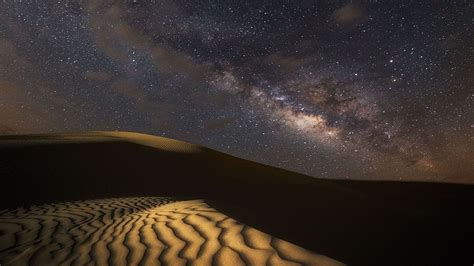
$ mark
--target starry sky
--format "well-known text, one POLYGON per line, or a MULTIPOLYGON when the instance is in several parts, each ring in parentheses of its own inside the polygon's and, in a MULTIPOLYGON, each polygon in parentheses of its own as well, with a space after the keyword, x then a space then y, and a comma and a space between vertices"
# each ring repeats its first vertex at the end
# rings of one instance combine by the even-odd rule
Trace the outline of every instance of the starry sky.
POLYGON ((104 0, 50 1, 0 1, 0 134, 105 130, 135 131, 184 140, 244 158, 322 178, 474 182, 474 3, 469 1, 245 1, 180 1, 164 0, 108 1, 104 0))

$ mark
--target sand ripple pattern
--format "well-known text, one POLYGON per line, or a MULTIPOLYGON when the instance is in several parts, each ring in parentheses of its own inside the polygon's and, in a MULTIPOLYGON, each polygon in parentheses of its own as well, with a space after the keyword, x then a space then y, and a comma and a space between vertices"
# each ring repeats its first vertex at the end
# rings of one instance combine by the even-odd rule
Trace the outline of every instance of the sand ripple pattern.
POLYGON ((213 209, 201 200, 183 201, 175 201, 171 198, 155 197, 138 197, 134 198, 117 198, 72 202, 34 206, 27 209, 22 208, 11 211, 0 211, 0 265, 192 265, 338 265, 339 263, 327 257, 319 255, 269 235, 238 222, 213 209))

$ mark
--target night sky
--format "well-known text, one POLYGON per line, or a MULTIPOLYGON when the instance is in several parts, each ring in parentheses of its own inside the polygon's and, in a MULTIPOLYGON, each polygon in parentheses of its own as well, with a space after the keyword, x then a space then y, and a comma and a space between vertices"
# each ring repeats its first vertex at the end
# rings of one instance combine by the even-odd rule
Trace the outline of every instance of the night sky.
POLYGON ((204 1, 173 1, 169 0, 143 1, 6 1, 0 2, 0 134, 105 130, 135 131, 184 140, 244 158, 322 178, 404 180, 427 180, 474 183, 474 1, 386 1, 382 2, 304 1, 271 2, 267 1, 204 1))

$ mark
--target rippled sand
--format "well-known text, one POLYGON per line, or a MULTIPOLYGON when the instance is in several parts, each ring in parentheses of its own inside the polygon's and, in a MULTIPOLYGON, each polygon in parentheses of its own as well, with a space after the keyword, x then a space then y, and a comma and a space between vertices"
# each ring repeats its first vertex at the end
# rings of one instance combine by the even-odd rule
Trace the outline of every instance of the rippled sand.
POLYGON ((213 209, 201 200, 177 201, 170 198, 154 197, 141 197, 139 198, 117 198, 49 204, 0 212, 0 261, 2 265, 52 265, 85 265, 90 264, 107 265, 246 265, 339 265, 340 263, 322 255, 317 254, 247 226, 213 209))

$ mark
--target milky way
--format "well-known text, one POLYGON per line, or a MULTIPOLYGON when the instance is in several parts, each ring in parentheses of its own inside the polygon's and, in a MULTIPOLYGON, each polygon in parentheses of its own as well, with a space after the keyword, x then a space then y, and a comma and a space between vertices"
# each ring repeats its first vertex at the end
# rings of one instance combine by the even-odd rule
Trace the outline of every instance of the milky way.
POLYGON ((274 3, 238 3, 183 1, 72 1, 44 2, 32 1, 3 1, 0 5, 0 134, 98 130, 136 131, 185 140, 249 159, 323 178, 426 180, 465 182, 474 182, 474 86, 474 48, 473 4, 463 1, 417 3, 408 1, 378 2, 354 2, 294 1, 274 3))

